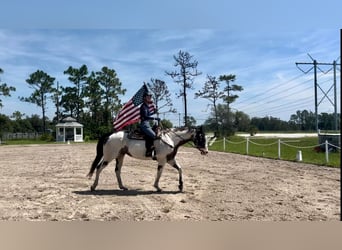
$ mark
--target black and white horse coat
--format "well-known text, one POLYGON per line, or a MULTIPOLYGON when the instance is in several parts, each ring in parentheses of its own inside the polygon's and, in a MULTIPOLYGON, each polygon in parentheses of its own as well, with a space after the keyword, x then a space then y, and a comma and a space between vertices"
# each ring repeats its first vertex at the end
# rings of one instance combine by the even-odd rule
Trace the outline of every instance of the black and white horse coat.
MULTIPOLYGON (((93 184, 90 189, 94 191, 98 184, 100 173, 112 160, 116 159, 116 164, 115 171, 119 188, 126 191, 128 189, 123 185, 121 177, 121 170, 123 163, 124 157, 126 154, 132 157, 143 160, 151 160, 151 157, 146 157, 145 154, 146 149, 144 140, 132 139, 128 138, 128 132, 120 131, 102 137, 97 144, 97 154, 88 174, 89 180, 96 169, 96 176, 93 184)), ((155 153, 155 157, 158 164, 157 173, 154 184, 154 186, 160 193, 159 181, 163 171, 164 166, 168 163, 173 167, 178 170, 179 178, 179 190, 183 191, 182 168, 177 162, 175 157, 180 146, 192 141, 202 154, 208 154, 206 143, 205 135, 202 128, 201 128, 185 129, 176 130, 174 129, 162 132, 161 139, 154 140, 155 153)))

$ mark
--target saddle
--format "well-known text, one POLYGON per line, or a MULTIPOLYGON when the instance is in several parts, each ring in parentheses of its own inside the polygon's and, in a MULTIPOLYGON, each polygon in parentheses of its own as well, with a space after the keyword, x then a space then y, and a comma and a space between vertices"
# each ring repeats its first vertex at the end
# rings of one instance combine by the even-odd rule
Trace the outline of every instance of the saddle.
POLYGON ((128 132, 127 138, 131 139, 140 140, 145 140, 145 136, 140 129, 141 128, 129 131, 128 132))
MULTIPOLYGON (((145 140, 146 138, 145 134, 141 131, 140 127, 137 128, 133 130, 128 131, 128 133, 127 137, 130 139, 141 140, 145 140)), ((152 130, 159 136, 161 133, 161 128, 158 126, 156 125, 152 127, 152 130)))

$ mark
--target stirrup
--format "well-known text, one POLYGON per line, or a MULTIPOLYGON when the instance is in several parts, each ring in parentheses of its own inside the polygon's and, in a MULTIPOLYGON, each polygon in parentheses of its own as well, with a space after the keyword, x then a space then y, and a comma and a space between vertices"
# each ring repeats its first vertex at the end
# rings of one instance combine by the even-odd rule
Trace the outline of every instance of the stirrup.
POLYGON ((152 157, 153 155, 152 151, 146 151, 145 153, 145 157, 152 157))

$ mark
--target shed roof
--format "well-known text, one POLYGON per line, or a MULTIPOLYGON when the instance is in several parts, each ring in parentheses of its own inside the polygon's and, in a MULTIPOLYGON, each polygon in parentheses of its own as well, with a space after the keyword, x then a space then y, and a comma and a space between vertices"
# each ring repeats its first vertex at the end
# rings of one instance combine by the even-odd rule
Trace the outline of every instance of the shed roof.
POLYGON ((78 123, 76 119, 72 117, 67 117, 63 119, 62 118, 61 122, 56 125, 56 127, 83 127, 83 125, 79 123, 78 123))

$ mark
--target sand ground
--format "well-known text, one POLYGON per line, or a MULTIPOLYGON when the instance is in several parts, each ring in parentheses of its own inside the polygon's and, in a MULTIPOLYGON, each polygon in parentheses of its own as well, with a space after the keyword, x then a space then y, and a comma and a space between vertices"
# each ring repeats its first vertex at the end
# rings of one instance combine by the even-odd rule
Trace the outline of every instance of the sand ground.
POLYGON ((185 220, 196 221, 334 221, 340 220, 340 169, 293 162, 267 159, 227 153, 211 152, 206 156, 202 156, 196 149, 182 147, 176 157, 183 169, 184 191, 178 193, 178 172, 170 166, 166 166, 160 181, 161 193, 154 192, 153 184, 157 167, 155 161, 142 161, 126 157, 122 171, 123 183, 130 189, 126 191, 119 190, 114 172, 114 163, 112 163, 102 172, 97 190, 90 193, 90 186, 93 181, 85 177, 95 156, 95 144, 80 144, 33 145, 27 146, 0 146, 0 220, 21 221, 81 221, 85 220, 98 221, 181 221, 185 220))

